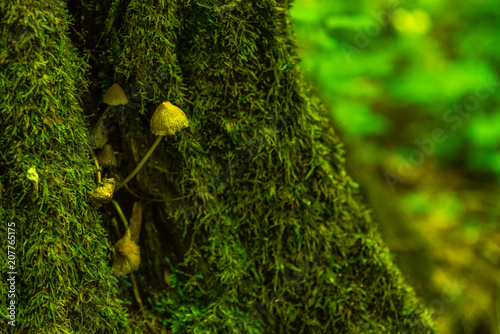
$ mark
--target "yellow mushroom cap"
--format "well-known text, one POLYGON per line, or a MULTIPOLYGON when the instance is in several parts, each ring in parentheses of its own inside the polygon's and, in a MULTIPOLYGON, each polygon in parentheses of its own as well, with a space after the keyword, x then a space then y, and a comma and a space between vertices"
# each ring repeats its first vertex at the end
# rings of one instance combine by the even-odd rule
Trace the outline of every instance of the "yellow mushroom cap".
POLYGON ((123 90, 118 83, 114 83, 106 92, 103 98, 103 102, 111 106, 125 105, 129 102, 123 90))
POLYGON ((116 159, 112 146, 109 144, 105 144, 97 156, 98 164, 104 167, 115 167, 116 165, 116 159))
POLYGON ((102 185, 100 185, 96 188, 91 191, 88 191, 89 196, 91 201, 96 204, 102 204, 110 202, 112 200, 115 188, 115 182, 114 178, 104 178, 102 181, 102 185))
POLYGON ((183 111, 179 108, 173 105, 169 102, 165 101, 157 107, 151 119, 150 126, 152 133, 158 136, 172 135, 176 133, 189 126, 189 122, 186 116, 183 111))
POLYGON ((141 261, 140 252, 140 247, 131 239, 130 235, 126 234, 122 239, 118 240, 114 246, 115 250, 114 256, 113 267, 114 271, 117 276, 123 276, 137 270, 140 266, 141 261))

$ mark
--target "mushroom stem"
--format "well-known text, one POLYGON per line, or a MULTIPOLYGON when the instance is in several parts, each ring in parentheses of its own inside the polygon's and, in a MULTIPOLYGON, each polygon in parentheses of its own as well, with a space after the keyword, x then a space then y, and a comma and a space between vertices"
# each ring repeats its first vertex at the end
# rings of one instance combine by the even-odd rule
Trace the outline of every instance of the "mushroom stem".
POLYGON ((116 200, 113 200, 111 201, 115 208, 119 216, 122 221, 125 228, 126 233, 124 234, 130 236, 130 232, 129 225, 125 216, 121 208, 116 200))
POLYGON ((110 109, 111 106, 108 105, 97 121, 94 126, 94 130, 98 128, 99 126, 99 125, 107 115, 107 113, 110 109))
POLYGON ((135 176, 145 163, 156 148, 164 136, 158 136, 153 144, 146 154, 137 166, 129 175, 129 176, 116 187, 115 190, 116 191, 123 187, 126 184, 135 176))
POLYGON ((98 186, 101 182, 101 178, 100 167, 98 163, 97 159, 94 155, 95 165, 96 165, 97 177, 97 184, 98 186))
POLYGON ((111 107, 109 104, 105 109, 104 111, 99 118, 97 122, 98 125, 107 115, 107 114, 111 107))

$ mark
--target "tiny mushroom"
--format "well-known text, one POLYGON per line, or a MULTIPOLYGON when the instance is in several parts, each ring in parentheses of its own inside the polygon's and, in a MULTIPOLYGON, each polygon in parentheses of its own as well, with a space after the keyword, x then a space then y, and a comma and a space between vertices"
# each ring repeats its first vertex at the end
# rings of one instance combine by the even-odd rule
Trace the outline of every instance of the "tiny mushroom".
POLYGON ((160 136, 173 135, 185 128, 189 126, 189 122, 186 116, 183 111, 179 108, 173 105, 169 102, 165 101, 157 107, 151 119, 150 125, 151 131, 154 135, 160 136))
POLYGON ((131 237, 130 230, 127 230, 125 236, 116 242, 114 246, 115 251, 114 255, 113 268, 116 276, 124 276, 138 269, 140 265, 141 261, 140 252, 140 247, 133 241, 131 237))
POLYGON ((116 83, 114 83, 106 92, 103 98, 103 102, 107 104, 108 106, 105 112, 104 113, 112 106, 126 105, 128 103, 128 99, 120 85, 116 83))
POLYGON ((93 190, 88 192, 90 198, 93 204, 100 207, 100 204, 108 203, 112 200, 115 188, 115 182, 114 178, 104 178, 100 184, 93 190))
POLYGON ((108 132, 104 123, 104 120, 110 108, 113 106, 125 105, 128 104, 128 99, 120 85, 115 82, 106 92, 103 98, 103 102, 108 105, 100 117, 95 126, 92 132, 92 136, 96 143, 96 148, 102 148, 106 143, 108 139, 108 132))
POLYGON ((97 160, 100 166, 107 167, 115 167, 116 165, 116 159, 112 146, 109 144, 105 144, 97 156, 97 160))
POLYGON ((152 133, 158 136, 154 143, 140 162, 130 175, 116 187, 116 191, 122 187, 132 179, 142 167, 158 145, 163 137, 169 135, 173 135, 185 128, 189 126, 189 122, 183 111, 169 102, 165 101, 157 107, 151 119, 150 126, 152 133))

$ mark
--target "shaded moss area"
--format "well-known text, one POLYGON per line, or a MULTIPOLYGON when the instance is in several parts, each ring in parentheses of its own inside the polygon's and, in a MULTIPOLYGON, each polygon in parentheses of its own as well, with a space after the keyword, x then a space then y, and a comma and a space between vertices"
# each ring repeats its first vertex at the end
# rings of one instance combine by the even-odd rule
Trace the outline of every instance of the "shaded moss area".
POLYGON ((5 1, 0 4, 0 85, 1 105, 0 122, 2 130, 0 139, 1 183, 0 213, 2 237, 7 231, 7 222, 15 222, 16 248, 16 270, 7 269, 7 239, 2 238, 2 275, 11 271, 17 272, 16 327, 7 325, 6 280, 1 280, 2 316, 2 331, 7 328, 9 333, 81 333, 84 328, 86 333, 131 333, 125 310, 117 296, 117 280, 111 273, 108 262, 110 247, 98 214, 87 202, 87 191, 94 187, 94 178, 89 156, 90 144, 80 98, 85 92, 86 83, 84 74, 87 67, 78 57, 67 35, 69 18, 63 3, 58 1, 5 1))
MULTIPOLYGON (((206 333, 434 333, 428 312, 423 309, 391 260, 366 207, 361 203, 356 185, 345 173, 342 147, 319 102, 310 93, 298 69, 288 1, 127 1, 99 2, 86 0, 69 4, 77 19, 76 30, 90 31, 83 41, 71 35, 91 66, 92 86, 82 97, 82 70, 66 37, 57 38, 57 47, 69 51, 53 60, 67 72, 68 82, 49 91, 34 92, 38 104, 55 97, 31 127, 41 133, 37 139, 3 136, 1 148, 6 148, 3 186, 18 197, 2 196, 8 219, 22 220, 23 214, 46 212, 51 204, 58 215, 65 213, 58 224, 45 217, 54 239, 72 241, 72 245, 33 244, 33 251, 57 246, 62 256, 51 255, 70 267, 72 259, 81 266, 60 275, 76 289, 115 282, 109 275, 108 242, 97 217, 102 212, 106 227, 116 213, 108 206, 93 211, 85 201, 85 192, 93 187, 89 140, 85 135, 86 125, 81 120, 80 97, 86 101, 84 113, 98 119, 98 102, 111 83, 118 82, 129 95, 129 105, 114 111, 108 139, 119 153, 119 168, 108 173, 123 181, 156 139, 149 131, 149 120, 156 107, 166 99, 184 110, 191 126, 161 143, 139 174, 114 196, 129 216, 131 205, 140 196, 145 207, 140 241, 142 266, 136 274, 136 296, 128 291, 121 296, 131 301, 133 308, 147 310, 150 322, 143 332, 206 333), (29 196, 32 184, 21 176, 35 164, 48 189, 35 197, 29 196), (85 246, 80 258, 91 248, 100 261, 87 259, 84 266, 72 255, 77 245, 85 246), (63 167, 50 172, 50 165, 60 166, 68 160, 71 164, 62 177, 63 167), (42 123, 51 112, 64 121, 42 123), (21 162, 35 147, 41 148, 28 162, 21 162), (76 141, 78 154, 66 154, 76 141), (13 206, 25 194, 19 213, 13 206), (78 285, 72 277, 90 275, 78 285), (49 200, 52 196, 64 197, 69 202, 49 200), (58 160, 46 152, 51 144, 58 160), (14 151, 17 142, 23 142, 23 151, 14 151), (92 52, 96 45, 103 52, 92 52), (86 267, 98 262, 99 268, 86 267)), ((38 115, 25 111, 22 97, 12 98, 8 108, 20 111, 1 114, 12 129, 20 127, 17 115, 38 115)), ((109 330, 116 328, 118 319, 126 319, 116 298, 99 317, 108 317, 109 330)), ((25 232, 29 243, 40 239, 40 222, 25 232)), ((13 74, 5 73, 7 92, 18 87, 13 74)), ((69 292, 58 297, 70 308, 77 307, 69 292)), ((39 286, 47 286, 50 276, 40 275, 39 286)), ((33 295, 25 294, 35 306, 39 302, 33 295)), ((1 61, 17 64, 16 58, 11 57, 1 61)), ((40 261, 44 255, 37 254, 32 261, 40 261)), ((43 71, 55 76, 56 69, 43 71)), ((110 284, 105 291, 117 292, 110 284)), ((61 25, 53 31, 65 32, 61 25)), ((118 239, 110 232, 109 241, 118 239)))

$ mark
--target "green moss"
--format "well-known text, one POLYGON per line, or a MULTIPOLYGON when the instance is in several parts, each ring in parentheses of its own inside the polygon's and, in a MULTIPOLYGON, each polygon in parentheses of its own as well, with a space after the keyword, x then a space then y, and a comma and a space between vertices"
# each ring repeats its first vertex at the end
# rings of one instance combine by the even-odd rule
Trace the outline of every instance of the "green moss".
POLYGON ((177 43, 177 34, 180 29, 180 11, 176 2, 158 1, 129 1, 120 30, 115 36, 117 42, 121 47, 119 58, 115 66, 115 76, 119 81, 125 80, 134 87, 134 97, 140 101, 140 112, 144 112, 148 103, 168 100, 175 105, 183 104, 182 81, 180 70, 176 58, 176 48, 180 47, 177 43))

